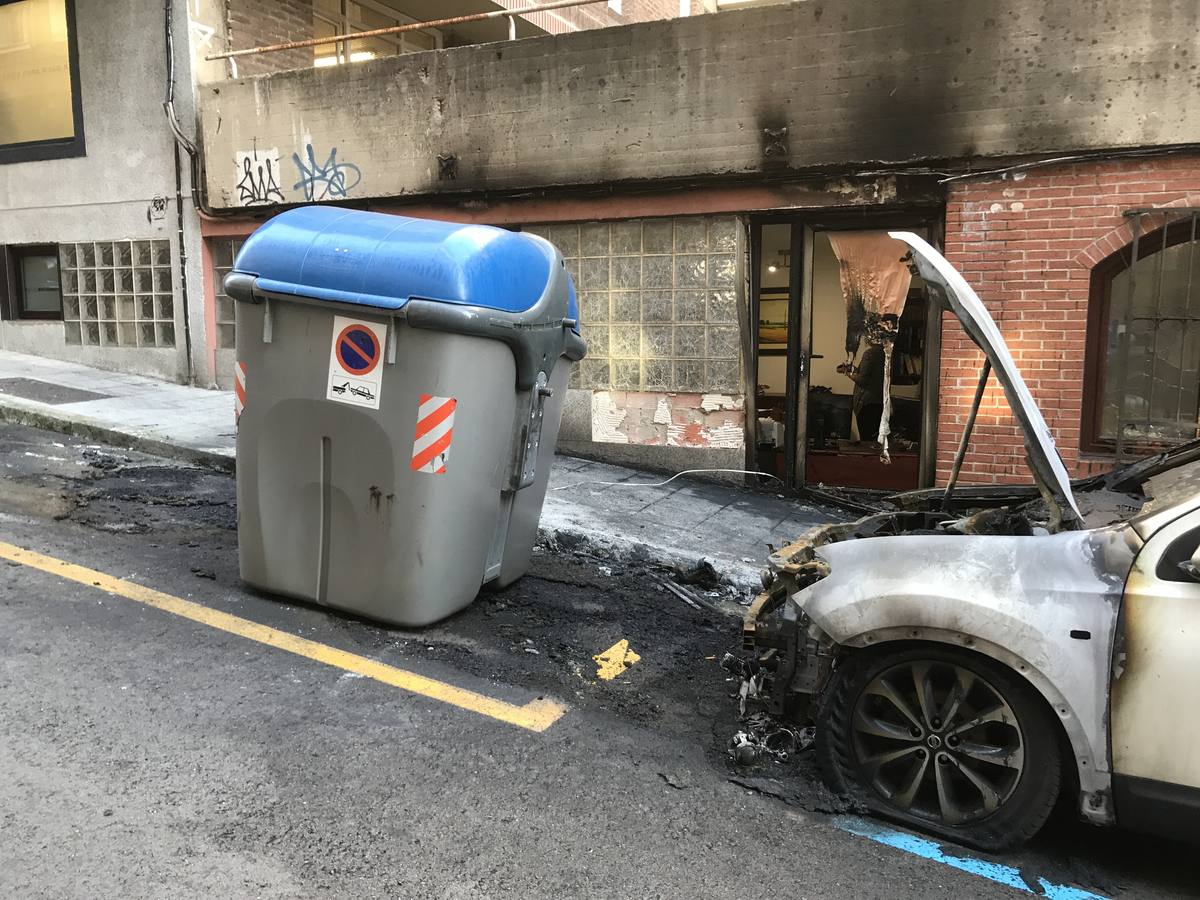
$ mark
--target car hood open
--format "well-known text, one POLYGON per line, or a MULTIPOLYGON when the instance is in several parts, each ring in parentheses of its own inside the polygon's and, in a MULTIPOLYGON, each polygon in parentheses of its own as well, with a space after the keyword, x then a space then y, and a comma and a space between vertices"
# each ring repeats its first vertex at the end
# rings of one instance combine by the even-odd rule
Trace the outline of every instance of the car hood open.
POLYGON ((890 236, 907 244, 912 249, 912 258, 932 297, 940 306, 953 311, 972 340, 984 353, 1003 388, 1009 404, 1023 432, 1028 462, 1037 481, 1047 495, 1047 502, 1055 505, 1061 521, 1077 523, 1083 520, 1073 495, 1068 474, 1046 423, 1019 371, 998 327, 983 303, 963 277, 941 254, 922 238, 910 232, 894 231, 890 236))

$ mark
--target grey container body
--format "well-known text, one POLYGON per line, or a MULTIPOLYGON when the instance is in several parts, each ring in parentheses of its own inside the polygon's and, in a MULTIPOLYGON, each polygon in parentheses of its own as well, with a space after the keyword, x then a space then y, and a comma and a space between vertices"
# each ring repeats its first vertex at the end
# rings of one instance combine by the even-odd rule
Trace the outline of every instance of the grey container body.
MULTIPOLYGON (((237 357, 245 372, 246 395, 237 437, 239 557, 242 580, 261 589, 403 626, 421 626, 467 607, 484 584, 505 585, 519 578, 528 567, 559 427, 570 362, 560 335, 551 349, 520 353, 503 338, 452 332, 410 325, 406 313, 277 298, 237 302, 237 357), (389 327, 387 359, 383 359, 378 411, 327 400, 334 318, 339 315, 389 327), (412 470, 418 410, 423 395, 456 399, 451 442, 443 474, 412 470), (539 356, 540 371, 529 373, 529 359, 539 356)), ((571 359, 584 353, 578 336, 567 335, 571 359)), ((239 301, 253 292, 234 284, 239 301)))

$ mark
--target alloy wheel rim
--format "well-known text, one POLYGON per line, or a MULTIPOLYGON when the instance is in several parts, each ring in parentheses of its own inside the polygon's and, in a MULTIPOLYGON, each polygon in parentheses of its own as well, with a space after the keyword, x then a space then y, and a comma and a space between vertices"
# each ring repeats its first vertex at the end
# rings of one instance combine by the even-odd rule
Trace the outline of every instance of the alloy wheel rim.
POLYGON ((893 665, 873 678, 856 698, 851 721, 853 761, 860 780, 889 805, 906 814, 952 826, 962 826, 988 817, 1006 802, 1018 785, 1025 766, 1024 740, 1016 715, 1005 698, 987 679, 961 665, 940 661, 918 660, 893 665))

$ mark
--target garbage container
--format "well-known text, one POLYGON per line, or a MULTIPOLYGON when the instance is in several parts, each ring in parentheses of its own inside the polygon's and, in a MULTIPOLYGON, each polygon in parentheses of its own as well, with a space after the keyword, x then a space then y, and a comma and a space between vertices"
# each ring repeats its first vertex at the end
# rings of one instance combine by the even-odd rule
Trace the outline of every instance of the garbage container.
POLYGON ((570 363, 585 355, 574 289, 559 252, 543 238, 485 226, 456 224, 320 206, 292 209, 269 220, 245 242, 223 284, 236 303, 238 407, 237 480, 240 573, 244 581, 258 588, 405 626, 427 625, 468 605, 485 583, 504 586, 527 569, 560 422, 570 363))

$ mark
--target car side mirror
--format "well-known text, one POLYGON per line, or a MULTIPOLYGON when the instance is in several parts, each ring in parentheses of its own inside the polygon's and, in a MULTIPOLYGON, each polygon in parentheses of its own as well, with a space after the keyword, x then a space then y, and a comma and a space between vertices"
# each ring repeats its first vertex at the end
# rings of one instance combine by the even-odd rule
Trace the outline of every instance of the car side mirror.
POLYGON ((1200 582, 1200 547, 1197 547, 1190 560, 1186 560, 1178 564, 1179 569, 1192 580, 1200 582))

